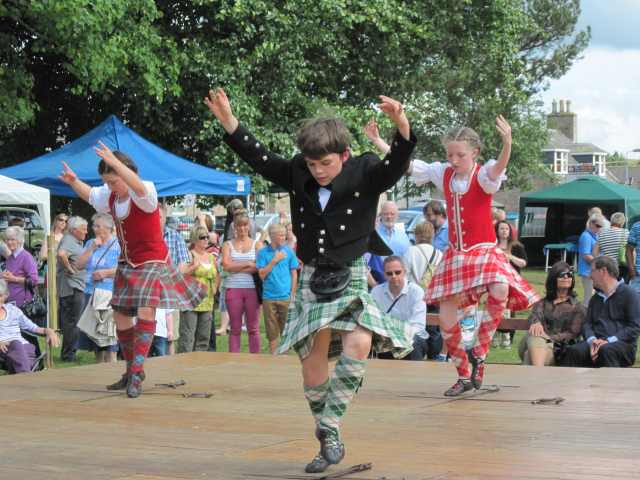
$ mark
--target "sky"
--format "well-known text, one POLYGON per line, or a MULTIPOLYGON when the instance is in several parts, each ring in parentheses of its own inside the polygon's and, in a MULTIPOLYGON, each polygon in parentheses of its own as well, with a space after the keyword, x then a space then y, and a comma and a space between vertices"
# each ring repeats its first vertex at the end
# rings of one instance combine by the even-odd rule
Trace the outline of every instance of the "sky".
POLYGON ((587 25, 591 26, 592 39, 582 56, 562 78, 550 81, 550 88, 542 94, 546 112, 550 112, 552 100, 568 99, 572 102, 571 109, 577 114, 578 132, 578 141, 592 143, 611 153, 616 151, 625 154, 635 149, 640 149, 640 0, 581 0, 582 11, 577 28, 582 30, 587 25))

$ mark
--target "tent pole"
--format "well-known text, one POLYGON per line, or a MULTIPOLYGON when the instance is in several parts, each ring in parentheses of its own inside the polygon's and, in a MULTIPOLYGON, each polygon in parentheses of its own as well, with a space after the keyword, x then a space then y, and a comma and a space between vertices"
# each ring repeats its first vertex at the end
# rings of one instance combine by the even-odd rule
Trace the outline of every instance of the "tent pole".
MULTIPOLYGON (((56 253, 55 236, 51 232, 47 237, 47 294, 48 298, 47 327, 51 328, 56 332, 58 329, 58 313, 57 296, 56 273, 56 253)), ((47 368, 54 368, 53 355, 49 344, 45 341, 46 361, 47 368)))

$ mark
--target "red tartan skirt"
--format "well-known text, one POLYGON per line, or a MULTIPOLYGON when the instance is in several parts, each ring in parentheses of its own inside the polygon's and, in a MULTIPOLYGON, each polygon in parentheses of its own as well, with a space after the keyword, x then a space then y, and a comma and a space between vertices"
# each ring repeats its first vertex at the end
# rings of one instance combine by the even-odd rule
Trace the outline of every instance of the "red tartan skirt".
POLYGON ((114 309, 130 316, 136 316, 138 307, 150 307, 174 310, 193 310, 205 297, 207 293, 207 287, 194 279, 185 276, 171 264, 162 262, 150 262, 137 267, 133 267, 127 263, 119 263, 116 272, 111 303, 114 309))
POLYGON ((493 283, 503 283, 509 285, 509 292, 507 308, 514 311, 527 309, 540 298, 530 285, 518 273, 509 262, 501 249, 494 246, 476 248, 468 252, 461 252, 450 246, 446 251, 443 259, 440 263, 427 289, 425 298, 427 303, 438 303, 447 298, 457 296, 459 307, 463 308, 477 303, 482 295, 487 292, 489 285, 493 283))

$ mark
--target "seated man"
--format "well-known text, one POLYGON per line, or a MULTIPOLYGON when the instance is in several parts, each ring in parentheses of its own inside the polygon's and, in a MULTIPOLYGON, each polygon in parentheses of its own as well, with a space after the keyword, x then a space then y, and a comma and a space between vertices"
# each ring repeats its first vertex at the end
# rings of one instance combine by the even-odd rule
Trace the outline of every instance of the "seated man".
POLYGON ((21 330, 23 330, 40 335, 46 335, 47 341, 54 347, 59 346, 59 340, 55 332, 49 328, 40 328, 24 315, 20 309, 12 304, 4 304, 9 294, 8 286, 5 280, 0 279, 0 361, 4 363, 8 373, 17 373, 30 372, 35 360, 35 347, 22 337, 21 330))
POLYGON ((590 300, 583 329, 583 333, 586 341, 567 347, 559 362, 561 366, 586 367, 631 367, 635 360, 638 337, 640 333, 640 296, 631 287, 617 280, 619 273, 616 260, 606 256, 600 256, 593 259, 591 277, 597 292, 590 300))
MULTIPOLYGON (((406 280, 406 268, 400 256, 393 255, 385 258, 383 264, 384 272, 387 282, 376 286, 372 289, 371 294, 376 303, 382 311, 408 323, 412 331, 413 337, 413 352, 404 359, 412 360, 424 360, 427 350, 427 341, 429 336, 426 330, 426 304, 424 300, 424 290, 419 286, 406 280)), ((393 358, 381 354, 379 358, 393 358)))

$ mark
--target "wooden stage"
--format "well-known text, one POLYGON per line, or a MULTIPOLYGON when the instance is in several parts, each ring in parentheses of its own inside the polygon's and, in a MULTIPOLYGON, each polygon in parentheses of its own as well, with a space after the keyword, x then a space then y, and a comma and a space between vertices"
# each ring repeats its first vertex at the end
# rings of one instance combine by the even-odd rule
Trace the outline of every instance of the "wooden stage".
MULTIPOLYGON (((146 392, 136 401, 104 390, 103 385, 118 378, 122 365, 95 365, 30 374, 0 377, 0 478, 27 480, 123 479, 127 480, 317 478, 321 475, 305 475, 301 469, 318 451, 311 417, 301 393, 301 379, 296 356, 196 353, 149 360, 147 368, 146 392), (152 386, 184 379, 187 385, 175 389, 152 386), (213 393, 210 398, 184 398, 183 393, 213 393)), ((487 383, 501 385, 501 391, 459 400, 446 399, 441 393, 456 379, 452 364, 377 360, 370 361, 367 380, 347 415, 343 431, 348 454, 342 464, 330 468, 329 474, 355 464, 373 462, 373 469, 342 478, 387 480, 458 479, 640 479, 640 369, 541 369, 510 365, 488 365, 487 383), (535 405, 530 402, 543 397, 564 397, 562 404, 535 405)))

